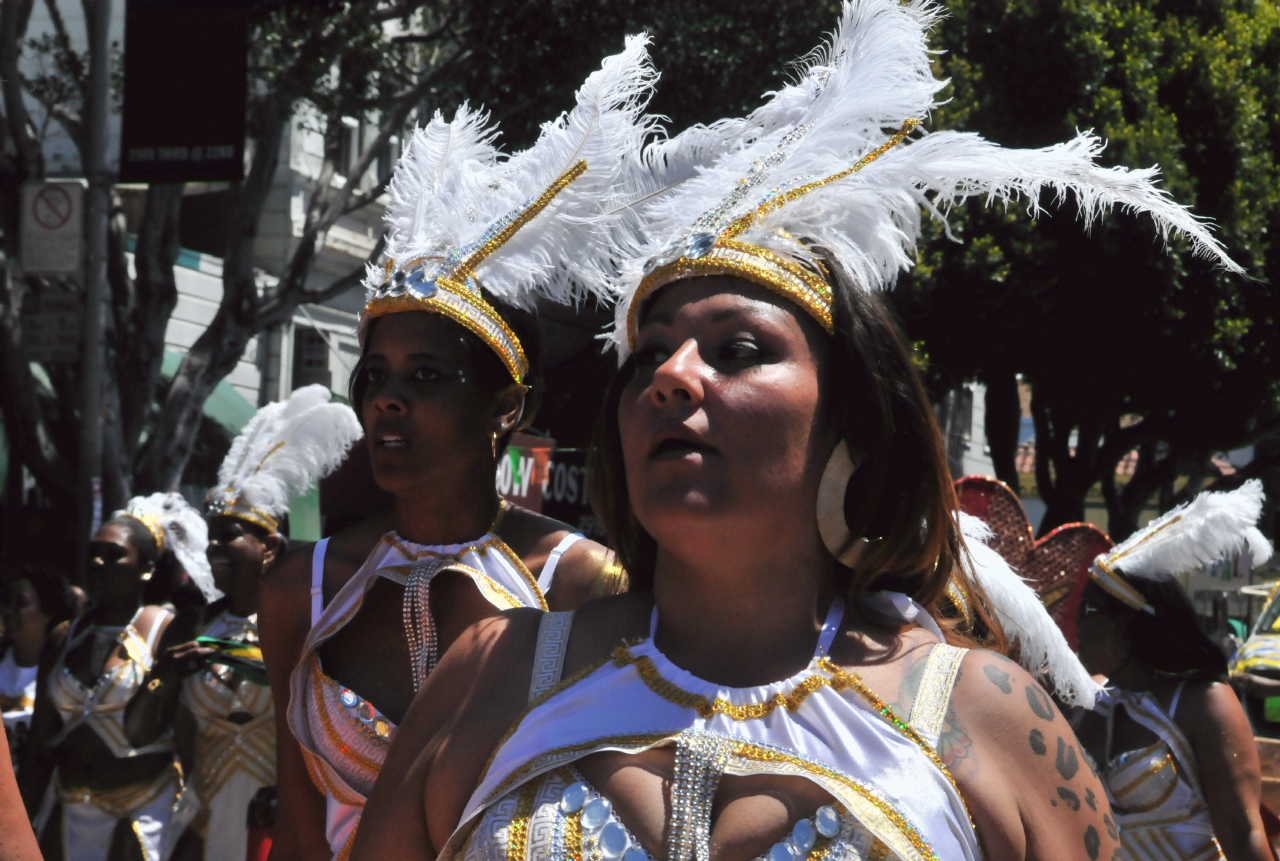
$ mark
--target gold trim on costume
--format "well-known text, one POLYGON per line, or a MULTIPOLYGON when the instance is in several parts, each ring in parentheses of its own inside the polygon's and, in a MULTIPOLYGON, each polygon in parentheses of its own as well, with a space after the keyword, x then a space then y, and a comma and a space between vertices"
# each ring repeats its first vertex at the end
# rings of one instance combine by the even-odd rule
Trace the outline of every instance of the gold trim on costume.
POLYGON ((539 786, 531 780, 521 788, 513 818, 510 822, 507 851, 507 861, 525 861, 528 848, 529 826, 534 810, 534 804, 539 786))
POLYGON ((158 552, 162 552, 165 548, 165 534, 158 518, 152 515, 128 511, 124 511, 123 515, 135 520, 143 525, 152 536, 156 544, 158 552))
POLYGON ((688 237, 685 252, 675 259, 655 266, 646 274, 632 297, 627 316, 627 338, 633 350, 638 333, 640 310, 646 298, 659 288, 675 281, 697 276, 716 275, 734 275, 762 286, 796 303, 818 322, 829 335, 834 333, 832 289, 825 271, 815 271, 761 246, 740 241, 736 238, 760 222, 770 213, 815 190, 853 175, 904 141, 921 122, 910 117, 888 141, 864 155, 853 165, 830 176, 784 191, 770 194, 761 203, 733 221, 717 233, 694 233, 688 237))
POLYGON ((454 251, 415 258, 399 266, 391 258, 386 261, 386 277, 364 309, 361 322, 388 314, 410 311, 428 311, 442 314, 475 334, 497 354, 515 382, 522 383, 529 370, 528 360, 516 334, 492 305, 484 299, 476 269, 546 207, 566 188, 588 169, 586 160, 578 160, 544 191, 495 223, 475 242, 454 251))

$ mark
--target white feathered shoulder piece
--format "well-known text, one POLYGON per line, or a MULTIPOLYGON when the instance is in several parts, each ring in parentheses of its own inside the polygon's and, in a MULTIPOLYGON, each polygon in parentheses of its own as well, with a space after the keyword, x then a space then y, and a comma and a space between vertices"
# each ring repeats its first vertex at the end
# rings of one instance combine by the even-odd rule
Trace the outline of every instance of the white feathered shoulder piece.
POLYGON ((222 597, 222 592, 215 585, 206 554, 208 543, 207 525, 202 515, 178 493, 156 493, 148 496, 141 496, 130 499, 125 508, 115 513, 112 518, 129 517, 142 523, 152 535, 160 552, 172 551, 187 574, 210 603, 222 597))
POLYGON ((973 195, 1004 203, 1021 197, 1034 215, 1040 211, 1040 192, 1051 189, 1060 202, 1071 193, 1086 228, 1111 207, 1149 215, 1164 238, 1173 232, 1187 237, 1195 251, 1234 272, 1240 271, 1202 221, 1156 186, 1157 169, 1105 168, 1095 163, 1104 143, 1085 131, 1070 141, 1041 149, 1006 149, 969 132, 927 131, 924 124, 945 82, 933 77, 927 38, 939 8, 927 0, 846 0, 838 27, 828 43, 811 53, 798 81, 774 94, 745 120, 726 121, 653 146, 647 157, 656 177, 635 184, 640 231, 626 251, 622 275, 612 286, 619 299, 614 338, 623 359, 630 352, 643 300, 666 283, 698 275, 727 274, 745 278, 793 300, 832 333, 832 277, 813 249, 822 247, 857 286, 867 290, 887 287, 912 263, 924 211, 944 223, 949 208, 973 195))
POLYGON ((958 511, 958 524, 968 553, 961 555, 961 564, 969 578, 981 588, 1010 641, 1018 643, 1020 664, 1030 673, 1046 683, 1064 704, 1092 708, 1101 689, 1081 663, 1036 593, 987 542, 994 536, 987 524, 978 518, 958 511))
POLYGON ((331 402, 331 392, 323 385, 311 385, 295 390, 288 399, 263 406, 236 437, 219 470, 218 484, 206 497, 208 514, 235 516, 276 533, 281 518, 288 513, 290 498, 305 492, 341 464, 351 446, 364 435, 354 411, 348 406, 331 402))
POLYGON ((1135 609, 1153 612, 1140 593, 1125 578, 1162 574, 1175 575, 1197 570, 1232 554, 1247 551, 1254 566, 1265 563, 1272 556, 1272 547, 1256 526, 1265 501, 1261 480, 1251 479, 1232 492, 1202 492, 1191 501, 1170 510, 1108 552, 1097 557, 1090 569, 1091 579, 1109 594, 1135 609))
POLYGON ((648 37, 631 36, 620 54, 607 58, 577 91, 574 109, 543 125, 538 141, 529 149, 507 157, 494 147, 497 129, 487 125, 487 116, 463 106, 448 123, 438 113, 429 125, 416 132, 396 167, 389 190, 386 265, 369 271, 366 283, 368 298, 361 322, 362 340, 370 321, 384 314, 415 310, 442 313, 469 329, 497 352, 516 382, 522 381, 529 365, 518 340, 484 295, 516 307, 531 308, 539 295, 567 305, 581 300, 615 275, 618 236, 625 218, 622 177, 641 160, 645 138, 654 130, 656 119, 643 115, 656 77, 647 53, 648 37))

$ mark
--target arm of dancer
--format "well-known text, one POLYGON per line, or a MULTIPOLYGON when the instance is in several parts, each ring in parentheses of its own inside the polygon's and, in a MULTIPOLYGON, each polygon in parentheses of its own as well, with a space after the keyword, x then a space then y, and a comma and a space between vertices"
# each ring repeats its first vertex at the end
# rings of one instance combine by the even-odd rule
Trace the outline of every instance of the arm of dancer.
POLYGON ((1118 834, 1103 787, 1080 750, 1076 736, 1045 690, 1015 662, 988 651, 972 650, 965 658, 951 700, 938 752, 945 755, 950 745, 949 766, 971 811, 986 857, 1094 861, 1111 858, 1119 847, 1118 834))
POLYGON ((1261 767, 1256 744, 1246 715, 1235 694, 1226 683, 1212 682, 1208 684, 1188 684, 1174 719, 1189 738, 1197 761, 1196 765, 1218 843, 1229 861, 1270 861, 1271 855, 1260 813, 1261 789, 1261 767))
POLYGON ((169 727, 173 726, 183 680, 205 666, 206 659, 217 651, 202 647, 193 641, 198 612, 194 611, 182 615, 166 628, 156 648, 157 659, 144 682, 126 706, 124 725, 126 736, 133 747, 143 747, 153 742, 169 727))
POLYGON ((290 697, 290 676, 299 659, 310 628, 310 582, 313 545, 307 544, 295 548, 262 579, 259 596, 259 638, 270 679, 277 725, 277 782, 279 789, 279 808, 270 859, 274 861, 328 861, 331 854, 325 835, 325 798, 312 783, 299 745, 288 725, 287 716, 290 697))
POLYGON ((489 755, 521 713, 526 703, 540 612, 521 608, 488 618, 469 628, 445 655, 416 697, 398 731, 364 811, 351 856, 352 861, 414 861, 435 857, 456 826, 489 755))

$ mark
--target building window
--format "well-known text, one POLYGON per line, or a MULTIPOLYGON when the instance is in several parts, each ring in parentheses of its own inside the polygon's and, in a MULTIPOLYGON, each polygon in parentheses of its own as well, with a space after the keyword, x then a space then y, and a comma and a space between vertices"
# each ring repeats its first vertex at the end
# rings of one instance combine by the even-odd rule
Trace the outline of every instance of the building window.
POLYGON ((332 386, 332 373, 330 369, 330 351, 328 345, 319 331, 311 328, 296 327, 294 335, 294 353, 292 387, 294 390, 312 384, 320 384, 328 388, 332 386))

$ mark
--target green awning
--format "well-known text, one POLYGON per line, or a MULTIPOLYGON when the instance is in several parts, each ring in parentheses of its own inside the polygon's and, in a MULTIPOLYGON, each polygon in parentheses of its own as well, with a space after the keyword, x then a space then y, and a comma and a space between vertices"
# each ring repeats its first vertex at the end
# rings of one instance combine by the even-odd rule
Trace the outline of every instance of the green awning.
MULTIPOLYGON (((256 406, 247 401, 231 384, 224 379, 218 383, 206 401, 203 408, 204 415, 220 424, 233 434, 238 433, 256 413, 256 406)), ((172 378, 176 373, 183 358, 183 354, 166 349, 161 370, 162 376, 172 378)))

